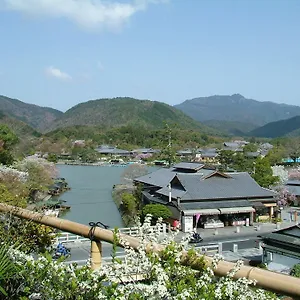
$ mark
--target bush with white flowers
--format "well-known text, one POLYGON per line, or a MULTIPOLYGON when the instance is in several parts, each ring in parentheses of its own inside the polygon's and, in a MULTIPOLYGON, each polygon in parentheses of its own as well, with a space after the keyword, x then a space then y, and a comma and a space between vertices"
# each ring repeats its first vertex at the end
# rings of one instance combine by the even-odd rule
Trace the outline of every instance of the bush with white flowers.
MULTIPOLYGON (((216 277, 213 272, 221 258, 216 256, 212 267, 205 266, 204 259, 196 258, 202 267, 201 271, 194 270, 188 266, 184 266, 180 263, 181 251, 188 246, 188 238, 179 243, 174 243, 174 235, 162 236, 159 230, 160 224, 154 230, 150 227, 151 219, 147 217, 144 225, 140 227, 142 245, 136 252, 132 249, 115 233, 115 239, 122 243, 125 248, 125 259, 121 261, 112 254, 112 263, 104 265, 98 270, 92 271, 87 267, 78 267, 60 262, 52 261, 51 256, 34 258, 26 255, 16 250, 11 250, 11 257, 19 269, 18 273, 6 283, 8 293, 14 299, 116 299, 166 299, 176 299, 180 300, 193 299, 255 299, 259 300, 270 299, 276 299, 275 295, 255 287, 255 282, 243 278, 236 280, 232 279, 243 263, 239 262, 225 277, 216 277), (145 245, 150 241, 164 243, 166 247, 160 255, 145 251, 145 245)), ((193 260, 197 257, 195 250, 188 250, 188 259, 193 260)))
POLYGON ((289 173, 287 169, 284 166, 280 165, 276 165, 271 167, 272 168, 273 176, 277 176, 279 179, 279 183, 281 184, 285 184, 287 181, 289 177, 289 173))

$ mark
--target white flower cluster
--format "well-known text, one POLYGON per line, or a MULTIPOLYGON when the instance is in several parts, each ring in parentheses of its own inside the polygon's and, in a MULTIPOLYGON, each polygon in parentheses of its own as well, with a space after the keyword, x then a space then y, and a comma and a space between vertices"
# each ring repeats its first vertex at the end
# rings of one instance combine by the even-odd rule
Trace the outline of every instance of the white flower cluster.
POLYGON ((6 177, 8 175, 12 175, 12 176, 17 178, 23 182, 25 182, 26 181, 28 176, 28 172, 26 172, 20 171, 12 167, 4 166, 5 165, 0 165, 0 178, 1 176, 6 177))
POLYGON ((11 256, 20 269, 18 276, 19 280, 18 285, 19 295, 26 296, 30 299, 70 299, 76 295, 76 299, 162 299, 167 300, 176 299, 180 300, 195 299, 236 299, 241 300, 255 299, 259 300, 276 299, 274 295, 259 289, 255 288, 255 282, 243 278, 236 280, 232 278, 243 264, 239 261, 226 277, 215 277, 214 271, 222 257, 216 256, 211 267, 203 267, 202 271, 196 271, 187 266, 180 265, 182 251, 186 244, 186 240, 178 244, 168 238, 162 238, 160 230, 160 223, 151 230, 151 218, 147 216, 144 225, 140 226, 141 242, 138 252, 131 249, 122 235, 117 235, 118 241, 124 246, 125 252, 124 260, 113 259, 113 263, 104 265, 98 270, 92 271, 86 267, 80 267, 52 261, 51 257, 39 257, 35 259, 16 250, 11 250, 11 256), (146 245, 152 243, 154 248, 156 241, 163 241, 167 248, 159 255, 146 251, 146 245))
POLYGON ((55 178, 57 175, 58 174, 56 166, 54 163, 50 162, 43 158, 40 158, 35 156, 31 156, 26 158, 25 158, 21 161, 16 162, 14 165, 15 168, 19 170, 24 172, 28 172, 32 166, 37 166, 43 168, 47 173, 50 177, 55 178))
POLYGON ((278 176, 279 178, 280 184, 284 184, 288 179, 289 175, 288 170, 286 170, 284 166, 278 165, 276 165, 271 167, 273 172, 273 176, 278 176))

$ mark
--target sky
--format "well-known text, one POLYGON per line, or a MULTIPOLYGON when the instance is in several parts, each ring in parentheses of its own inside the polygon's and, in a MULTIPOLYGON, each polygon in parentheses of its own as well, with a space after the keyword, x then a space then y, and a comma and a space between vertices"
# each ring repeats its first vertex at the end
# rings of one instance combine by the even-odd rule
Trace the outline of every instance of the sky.
POLYGON ((0 0, 0 94, 26 102, 55 108, 64 111, 79 103, 94 99, 123 96, 160 101, 173 105, 191 98, 214 95, 228 95, 239 93, 246 97, 262 101, 300 105, 300 8, 300 1, 294 0, 132 0, 0 0))

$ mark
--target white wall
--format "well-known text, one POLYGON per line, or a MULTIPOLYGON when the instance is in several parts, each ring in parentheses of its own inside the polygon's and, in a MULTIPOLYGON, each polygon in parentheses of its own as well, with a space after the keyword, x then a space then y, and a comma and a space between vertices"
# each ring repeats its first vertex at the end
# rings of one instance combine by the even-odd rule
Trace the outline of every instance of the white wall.
POLYGON ((265 256, 266 253, 270 253, 270 251, 264 251, 264 261, 267 265, 268 269, 272 271, 276 271, 279 272, 289 270, 296 264, 300 263, 300 258, 295 258, 276 253, 272 253, 271 256, 272 256, 272 260, 267 260, 271 257, 268 255, 269 256, 265 256))

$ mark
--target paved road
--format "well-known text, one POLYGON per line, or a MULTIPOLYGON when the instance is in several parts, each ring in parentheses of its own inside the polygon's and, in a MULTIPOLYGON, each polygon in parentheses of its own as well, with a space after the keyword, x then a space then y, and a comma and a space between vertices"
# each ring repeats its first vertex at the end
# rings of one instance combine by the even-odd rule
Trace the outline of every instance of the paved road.
MULTIPOLYGON (((79 262, 80 266, 86 263, 90 256, 90 241, 85 241, 87 242, 78 242, 65 244, 71 251, 71 256, 65 261, 72 262, 74 261, 79 262)), ((108 243, 104 242, 102 242, 102 249, 103 257, 108 259, 111 257, 112 251, 112 245, 108 243)), ((117 255, 121 255, 125 254, 123 249, 118 247, 117 250, 117 255)))
POLYGON ((215 237, 211 239, 206 239, 201 243, 198 245, 209 245, 219 243, 221 242, 223 244, 222 249, 223 247, 223 251, 229 251, 233 250, 233 244, 238 244, 238 249, 243 249, 254 248, 258 246, 258 241, 260 241, 260 238, 256 235, 258 234, 253 234, 252 236, 246 235, 248 236, 231 237, 233 238, 225 237, 219 237, 217 238, 215 237))
MULTIPOLYGON (((256 248, 258 244, 257 242, 259 239, 256 234, 249 237, 249 235, 245 237, 231 237, 233 238, 225 237, 214 237, 211 239, 207 239, 194 247, 210 245, 215 245, 220 242, 222 242, 222 248, 224 252, 233 252, 233 245, 237 244, 239 250, 248 249, 252 249, 256 248)), ((71 256, 66 260, 70 262, 78 261, 80 265, 84 265, 90 256, 90 241, 85 241, 87 242, 82 242, 70 243, 66 245, 71 249, 71 256)), ((110 259, 112 252, 112 245, 108 243, 104 242, 102 243, 103 259, 107 261, 110 259)), ((117 247, 117 255, 124 255, 124 249, 117 247)))

